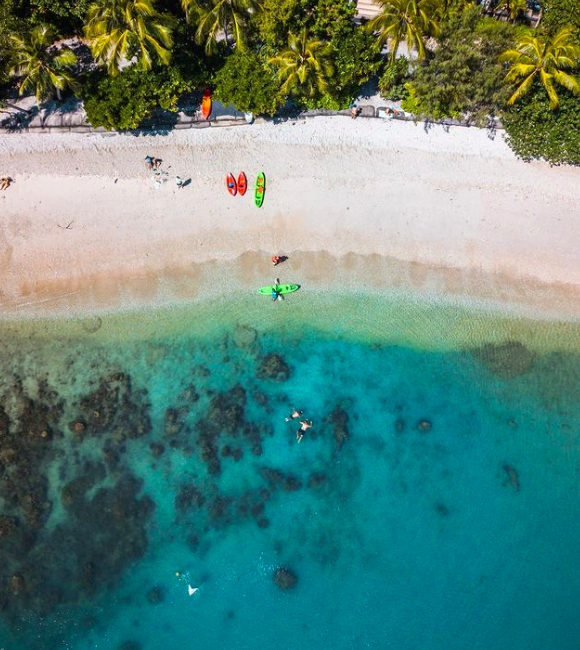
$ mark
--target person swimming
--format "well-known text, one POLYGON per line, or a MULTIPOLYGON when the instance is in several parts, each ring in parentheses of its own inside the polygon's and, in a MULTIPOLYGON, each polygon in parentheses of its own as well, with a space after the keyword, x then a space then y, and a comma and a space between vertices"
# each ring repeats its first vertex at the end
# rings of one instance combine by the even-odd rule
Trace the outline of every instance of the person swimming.
POLYGON ((301 420, 300 423, 301 427, 297 430, 296 435, 297 442, 300 443, 306 431, 313 426, 313 424, 312 420, 308 421, 309 420, 301 420))
POLYGON ((303 412, 304 411, 298 410, 293 408, 292 413, 287 417, 285 419, 286 423, 292 419, 296 419, 302 416, 303 412))

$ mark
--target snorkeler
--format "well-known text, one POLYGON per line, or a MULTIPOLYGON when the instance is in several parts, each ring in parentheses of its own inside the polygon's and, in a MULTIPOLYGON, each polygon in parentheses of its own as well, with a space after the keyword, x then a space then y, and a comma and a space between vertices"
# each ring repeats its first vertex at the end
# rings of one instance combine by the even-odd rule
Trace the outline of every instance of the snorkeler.
POLYGON ((291 415, 285 418, 286 423, 292 419, 296 419, 302 416, 303 412, 304 411, 298 410, 293 408, 291 415))
POLYGON ((308 421, 309 420, 301 420, 300 423, 301 427, 297 430, 296 435, 297 442, 300 443, 304 435, 305 431, 313 426, 313 424, 312 420, 308 421))

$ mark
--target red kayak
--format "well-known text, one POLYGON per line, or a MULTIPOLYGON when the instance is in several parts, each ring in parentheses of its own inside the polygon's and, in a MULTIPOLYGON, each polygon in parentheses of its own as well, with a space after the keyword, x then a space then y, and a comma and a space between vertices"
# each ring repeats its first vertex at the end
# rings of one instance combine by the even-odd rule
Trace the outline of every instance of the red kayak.
POLYGON ((209 88, 205 88, 202 95, 202 102, 201 109, 202 115, 204 119, 209 119, 212 109, 212 102, 211 91, 209 88))
POLYGON ((247 180, 246 176, 244 172, 240 172, 237 182, 237 187, 238 191, 241 196, 245 195, 247 188, 247 180))
POLYGON ((238 188, 237 187, 236 181, 234 177, 230 172, 226 177, 226 183, 228 190, 232 196, 236 196, 238 188))

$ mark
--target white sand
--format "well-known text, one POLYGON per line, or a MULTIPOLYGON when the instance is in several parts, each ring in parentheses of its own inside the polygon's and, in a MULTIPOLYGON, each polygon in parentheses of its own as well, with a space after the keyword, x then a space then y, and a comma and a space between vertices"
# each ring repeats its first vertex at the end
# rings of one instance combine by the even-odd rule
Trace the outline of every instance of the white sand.
POLYGON ((274 253, 290 254, 294 266, 280 267, 280 273, 300 273, 318 284, 349 281, 382 287, 410 285, 425 290, 512 300, 515 292, 523 303, 529 290, 533 304, 557 302, 558 310, 574 312, 580 289, 580 217, 580 169, 517 161, 501 137, 477 129, 433 127, 427 130, 422 124, 334 117, 273 124, 177 131, 167 136, 33 135, 0 136, 0 175, 9 174, 17 182, 0 196, 0 306, 5 314, 75 307, 116 307, 135 301, 157 301, 161 295, 189 299, 208 278, 199 265, 210 260, 231 260, 251 250, 264 253, 239 259, 246 280, 269 282, 273 273, 266 257, 274 253), (156 191, 142 160, 148 154, 162 158, 171 180, 156 191), (251 184, 245 197, 230 198, 225 186, 225 173, 244 169, 251 184), (266 172, 268 188, 262 210, 253 205, 253 179, 259 170, 266 172), (350 253, 381 256, 382 263, 368 265, 362 257, 344 259, 337 267, 321 250, 338 257, 350 253), (193 181, 179 192, 174 184, 175 174, 193 181))

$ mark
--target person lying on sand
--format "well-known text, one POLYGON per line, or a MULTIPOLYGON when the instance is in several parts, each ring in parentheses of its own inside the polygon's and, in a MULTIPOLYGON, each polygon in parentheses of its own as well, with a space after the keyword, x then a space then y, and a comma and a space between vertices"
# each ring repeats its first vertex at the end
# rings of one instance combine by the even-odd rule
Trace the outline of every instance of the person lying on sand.
POLYGON ((4 177, 0 179, 0 190, 4 191, 5 190, 9 187, 12 181, 13 180, 9 177, 4 177))
POLYGON ((300 421, 301 428, 297 430, 296 434, 297 442, 300 443, 304 435, 305 431, 313 426, 312 420, 308 421, 309 420, 304 420, 300 421))
POLYGON ((285 418, 286 423, 292 419, 296 419, 302 416, 303 412, 304 411, 298 410, 293 408, 291 415, 285 418))
POLYGON ((152 156, 148 155, 145 158, 145 163, 147 167, 148 170, 153 170, 154 166, 154 159, 152 156))

